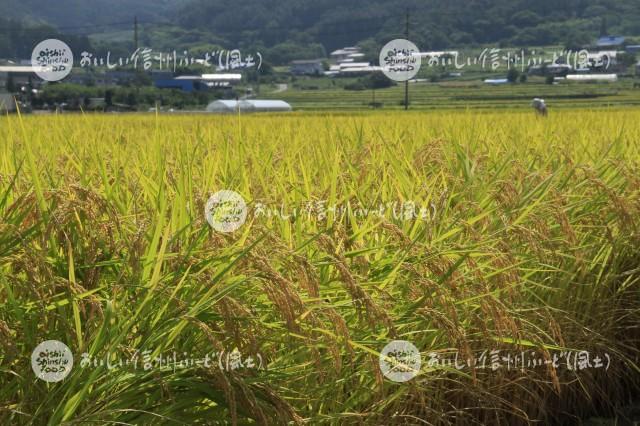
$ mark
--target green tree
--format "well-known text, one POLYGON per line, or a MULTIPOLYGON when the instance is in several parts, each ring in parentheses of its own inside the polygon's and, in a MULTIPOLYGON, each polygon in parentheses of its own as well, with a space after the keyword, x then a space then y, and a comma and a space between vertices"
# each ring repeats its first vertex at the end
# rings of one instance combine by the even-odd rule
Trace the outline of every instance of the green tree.
POLYGON ((510 68, 507 74, 507 80, 511 83, 516 83, 520 74, 518 70, 515 68, 510 68))
POLYGON ((617 60, 621 65, 627 68, 636 64, 637 63, 637 59, 635 55, 631 53, 623 53, 619 55, 618 54, 617 60))
POLYGON ((608 27, 607 18, 606 16, 602 16, 601 18, 600 25, 600 34, 598 34, 602 37, 608 35, 608 27))
POLYGON ((138 100, 135 92, 133 91, 129 91, 126 98, 126 103, 131 106, 137 106, 138 104, 138 100))
POLYGON ((390 87, 395 85, 396 83, 392 80, 387 77, 381 72, 376 72, 371 74, 365 79, 366 83, 365 84, 367 88, 374 89, 378 89, 390 87))
POLYGON ((105 100, 105 104, 107 108, 113 106, 113 91, 109 89, 105 91, 104 96, 105 100))

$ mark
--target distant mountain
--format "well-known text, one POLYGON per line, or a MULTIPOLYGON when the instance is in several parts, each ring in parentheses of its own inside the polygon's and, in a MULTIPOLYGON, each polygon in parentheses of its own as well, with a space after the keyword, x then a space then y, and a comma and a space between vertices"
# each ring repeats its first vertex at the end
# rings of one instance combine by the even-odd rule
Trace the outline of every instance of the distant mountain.
POLYGON ((628 35, 640 35, 640 0, 371 0, 192 0, 178 13, 180 23, 187 28, 207 29, 234 42, 259 43, 270 46, 286 42, 304 43, 317 42, 329 49, 352 44, 370 38, 380 40, 404 36, 406 10, 410 15, 410 38, 423 49, 436 49, 478 43, 499 43, 520 45, 579 44, 592 40, 601 33, 616 33, 628 35))
POLYGON ((135 15, 141 21, 156 21, 168 16, 179 7, 184 5, 188 0, 1 0, 0 5, 0 17, 7 19, 14 19, 29 23, 46 23, 60 28, 65 32, 88 33, 122 29, 128 23, 132 23, 135 15))
MULTIPOLYGON (((283 64, 292 59, 306 59, 324 56, 333 49, 360 43, 369 59, 374 58, 382 44, 390 39, 404 37, 407 12, 409 16, 409 38, 423 50, 445 49, 486 44, 497 46, 541 46, 554 44, 572 48, 589 44, 602 34, 640 36, 640 0, 302 0, 0 0, 0 55, 22 55, 32 47, 25 39, 33 40, 38 30, 8 31, 12 24, 3 19, 10 18, 20 20, 25 25, 49 24, 58 27, 60 33, 80 36, 102 34, 101 38, 93 36, 92 41, 110 49, 130 49, 132 22, 135 15, 141 24, 140 42, 153 47, 179 49, 194 48, 207 49, 214 46, 260 50, 271 64, 283 64)), ((89 42, 78 39, 77 44, 89 42)))

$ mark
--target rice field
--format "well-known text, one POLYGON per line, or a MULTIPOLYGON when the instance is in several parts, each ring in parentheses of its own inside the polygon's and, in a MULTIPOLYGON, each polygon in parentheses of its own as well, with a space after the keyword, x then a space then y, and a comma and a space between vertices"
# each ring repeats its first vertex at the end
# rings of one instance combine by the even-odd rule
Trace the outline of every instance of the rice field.
POLYGON ((438 424, 576 424, 593 416, 619 417, 640 393, 640 109, 615 110, 561 110, 542 120, 528 112, 458 112, 217 116, 93 115, 9 116, 0 119, 0 424, 438 424), (35 377, 32 364, 33 349, 48 339, 65 343, 73 354, 73 367, 63 380, 51 382, 35 377), (232 232, 217 232, 205 211, 211 196, 221 190, 236 191, 246 203, 246 220, 232 232), (381 369, 383 348, 392 341, 408 341, 419 351, 420 365, 406 382, 393 381, 381 369))
MULTIPOLYGON (((488 85, 478 81, 479 77, 474 81, 447 81, 436 83, 418 83, 410 85, 409 97, 411 108, 432 111, 465 109, 503 111, 528 111, 531 99, 538 97, 544 98, 554 110, 617 108, 638 108, 640 101, 640 85, 632 80, 625 80, 615 83, 564 83, 550 85, 534 80, 524 84, 488 85)), ((402 110, 404 103, 404 85, 400 84, 386 89, 370 90, 345 90, 339 85, 353 79, 337 79, 335 86, 314 78, 306 80, 298 80, 285 91, 275 93, 270 96, 287 101, 298 111, 345 111, 372 110, 371 103, 374 101, 382 105, 385 110, 390 109, 402 110)), ((496 77, 487 73, 486 78, 496 77)))

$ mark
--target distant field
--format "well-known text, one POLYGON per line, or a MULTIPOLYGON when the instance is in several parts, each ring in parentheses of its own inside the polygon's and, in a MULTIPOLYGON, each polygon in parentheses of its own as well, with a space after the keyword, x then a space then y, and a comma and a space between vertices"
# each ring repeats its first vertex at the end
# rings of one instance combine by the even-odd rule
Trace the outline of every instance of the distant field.
MULTIPOLYGON (((528 108, 531 100, 535 97, 542 97, 547 101, 551 109, 582 108, 598 108, 640 106, 640 87, 634 87, 633 80, 626 79, 616 83, 562 83, 550 86, 539 80, 522 84, 490 86, 479 81, 450 81, 439 83, 416 83, 410 85, 410 106, 414 109, 496 109, 528 108)), ((291 103, 294 109, 307 110, 322 110, 345 109, 352 110, 369 109, 374 97, 373 90, 357 91, 344 90, 337 81, 337 87, 333 87, 324 80, 309 79, 298 82, 299 88, 291 84, 288 90, 273 96, 291 103), (311 87, 316 89, 303 89, 311 87)), ((404 95, 404 85, 400 84, 394 87, 375 91, 375 101, 381 103, 384 109, 403 109, 404 95)), ((269 96, 264 91, 262 97, 269 96)))
MULTIPOLYGON (((640 91, 620 91, 607 85, 566 86, 466 87, 454 90, 424 84, 412 88, 413 106, 424 108, 505 108, 501 111, 327 112, 237 116, 122 114, 72 114, 0 117, 0 424, 442 424, 573 424, 595 415, 612 417, 640 393, 640 108, 593 111, 570 109, 571 105, 633 106, 640 91), (32 350, 50 338, 66 343, 74 354, 73 371, 62 381, 50 384, 35 378, 31 363, 32 350), (247 219, 234 233, 218 233, 208 224, 204 209, 212 193, 233 189, 248 203, 247 219), (380 353, 391 340, 409 341, 419 350, 422 363, 411 380, 398 384, 382 374, 380 353), (201 357, 208 353, 242 354, 243 368, 229 369, 228 358, 220 363, 142 368, 145 350, 149 361, 160 356, 201 357), (545 120, 523 110, 534 95, 548 98, 552 113, 545 120), (505 358, 525 354, 541 364, 508 364, 505 358), (120 364, 134 358, 141 364, 120 364), (518 100, 503 98, 519 92, 518 100)), ((371 92, 294 91, 281 94, 298 109, 363 109, 371 92)), ((401 100, 401 86, 375 94, 387 106, 401 100)))

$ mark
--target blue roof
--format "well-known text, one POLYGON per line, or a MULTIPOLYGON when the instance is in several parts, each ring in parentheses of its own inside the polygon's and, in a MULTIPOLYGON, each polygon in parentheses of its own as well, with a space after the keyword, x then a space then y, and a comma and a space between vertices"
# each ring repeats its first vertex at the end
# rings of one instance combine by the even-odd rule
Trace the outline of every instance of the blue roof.
POLYGON ((601 37, 597 40, 597 44, 599 47, 612 46, 617 46, 623 44, 625 40, 625 37, 617 36, 604 36, 606 37, 601 37))
POLYGON ((192 80, 172 79, 158 79, 154 81, 156 88, 161 88, 178 89, 187 92, 192 92, 196 89, 194 87, 194 83, 192 80))
POLYGON ((191 92, 203 90, 207 89, 206 85, 201 82, 201 77, 177 77, 179 78, 163 79, 157 79, 153 82, 157 88, 179 89, 185 92, 191 92))

